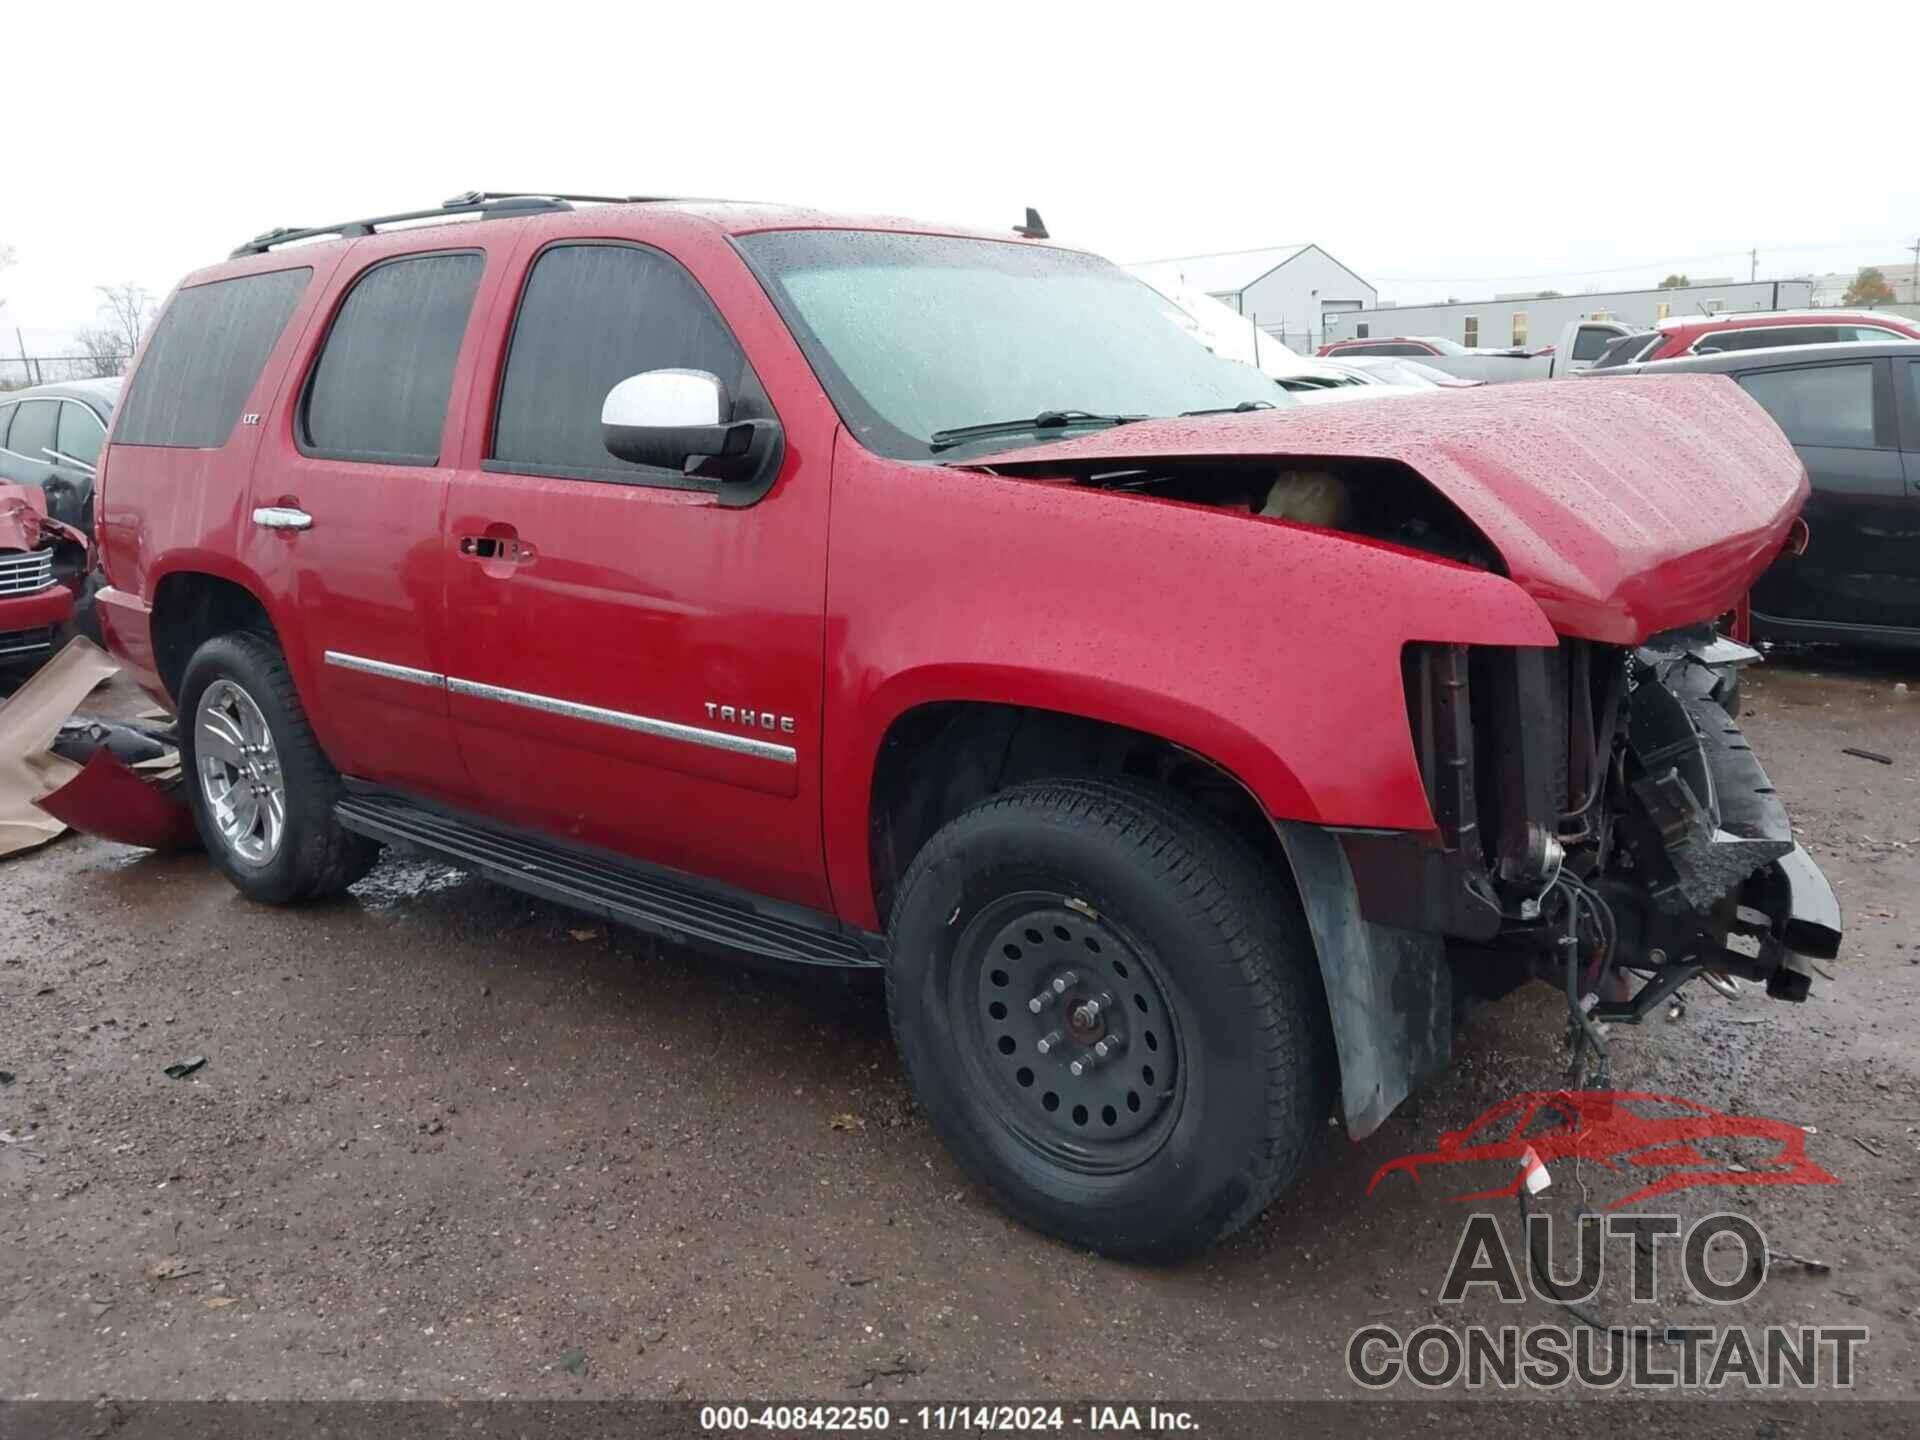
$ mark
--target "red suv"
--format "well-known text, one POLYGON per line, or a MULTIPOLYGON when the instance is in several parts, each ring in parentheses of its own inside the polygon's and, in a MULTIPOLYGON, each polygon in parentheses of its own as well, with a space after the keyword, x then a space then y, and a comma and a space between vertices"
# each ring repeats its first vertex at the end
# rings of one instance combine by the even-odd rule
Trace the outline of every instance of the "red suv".
POLYGON ((1139 1257, 1190 1252, 1257 1215, 1323 1135, 1335 1084, 1350 1133, 1364 1136, 1448 1056, 1453 986, 1496 992, 1538 974, 1586 1001, 1570 1018, 1634 1019, 1703 969, 1750 976, 1792 999, 1839 940, 1831 896, 1728 714, 1711 628, 1779 549, 1808 491, 1795 453, 1759 408, 1715 376, 1626 386, 1515 386, 1400 402, 1389 425, 1357 406, 1297 410, 1268 378, 1195 343, 1151 290, 1103 260, 1034 239, 760 206, 468 195, 441 210, 261 236, 176 289, 129 381, 99 477, 110 645, 178 708, 197 823, 214 860, 246 895, 281 903, 338 893, 368 871, 382 842, 421 848, 507 884, 674 938, 814 967, 884 970, 896 1037, 919 1098, 961 1161, 1019 1218, 1080 1243, 1139 1257), (1648 977, 1634 1000, 1613 1002, 1618 970, 1648 977))
POLYGON ((1691 355, 1752 349, 1845 342, 1879 342, 1920 340, 1920 325, 1900 315, 1870 311, 1811 310, 1807 311, 1757 312, 1732 315, 1680 317, 1661 322, 1655 330, 1624 336, 1610 344, 1593 364, 1595 370, 1691 355))

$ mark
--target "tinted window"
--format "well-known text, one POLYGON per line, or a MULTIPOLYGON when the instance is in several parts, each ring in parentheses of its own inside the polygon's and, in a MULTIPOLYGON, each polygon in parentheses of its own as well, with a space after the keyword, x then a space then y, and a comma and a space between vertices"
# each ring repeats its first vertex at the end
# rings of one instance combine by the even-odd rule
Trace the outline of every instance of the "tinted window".
POLYGON ((1836 327, 1813 325, 1754 327, 1719 332, 1703 337, 1694 346, 1695 353, 1713 353, 1806 344, 1834 343, 1845 338, 1836 327))
POLYGON ((1594 362, 1593 369, 1605 369, 1630 363, 1657 344, 1661 337, 1657 332, 1652 335, 1643 334, 1622 336, 1609 343, 1594 362))
POLYGON ((104 428, 95 414, 83 404, 69 401, 61 405, 58 423, 58 439, 55 447, 65 456, 88 465, 94 465, 97 461, 104 437, 104 428))
POLYGON ((1840 338, 1866 342, 1911 341, 1913 337, 1903 333, 1871 327, 1839 327, 1840 338))
POLYGON ((720 377, 733 398, 733 419, 771 418, 770 408, 736 341, 707 296, 678 264, 658 252, 631 246, 587 244, 555 246, 537 259, 522 295, 501 390, 492 454, 497 463, 510 468, 687 483, 678 472, 621 462, 604 449, 600 416, 605 397, 618 382, 641 372, 665 368, 700 369, 720 377))
POLYGON ((1601 354, 1616 336, 1617 332, 1608 329, 1584 328, 1577 329, 1571 357, 1573 361, 1592 361, 1601 354))
POLYGON ((1874 447, 1873 384, 1874 366, 1869 362, 1754 373, 1736 377, 1749 394, 1762 405, 1795 444, 1852 448, 1874 447))
POLYGON ((396 463, 432 464, 437 461, 455 364, 484 265, 481 254, 463 253, 418 257, 379 264, 359 279, 342 305, 315 366, 302 413, 302 449, 341 458, 396 463))
POLYGON ((14 404, 0 405, 0 448, 6 448, 8 433, 16 408, 14 404))
POLYGON ((51 400, 20 401, 8 439, 7 448, 33 461, 47 463, 51 459, 43 449, 55 447, 59 402, 51 400))
POLYGON ((124 413, 116 434, 116 444, 212 448, 225 444, 264 365, 313 272, 302 268, 240 277, 188 288, 177 293, 157 326, 123 400, 124 413))

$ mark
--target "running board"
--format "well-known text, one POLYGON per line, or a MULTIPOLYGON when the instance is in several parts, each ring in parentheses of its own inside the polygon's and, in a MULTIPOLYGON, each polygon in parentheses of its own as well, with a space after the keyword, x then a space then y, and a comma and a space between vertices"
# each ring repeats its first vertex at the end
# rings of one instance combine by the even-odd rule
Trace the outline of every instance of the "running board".
POLYGON ((709 943, 777 962, 814 966, 871 968, 885 963, 884 940, 846 927, 824 913, 761 898, 621 856, 489 826, 382 790, 354 786, 334 807, 342 827, 375 840, 410 845, 499 884, 661 936, 674 944, 709 943))

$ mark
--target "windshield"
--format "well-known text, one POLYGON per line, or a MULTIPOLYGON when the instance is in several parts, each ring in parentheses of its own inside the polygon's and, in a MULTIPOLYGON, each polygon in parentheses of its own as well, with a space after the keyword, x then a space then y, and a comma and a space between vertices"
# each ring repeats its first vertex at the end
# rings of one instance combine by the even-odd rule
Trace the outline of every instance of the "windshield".
POLYGON ((740 238, 739 246, 760 275, 848 426, 870 450, 899 459, 947 458, 1062 439, 1065 428, 1030 425, 935 445, 935 436, 966 427, 1085 411, 1087 423, 1295 403, 1274 381, 1248 365, 1218 357, 1192 335, 1192 321, 1174 303, 1105 260, 1074 252, 1011 242, 865 231, 815 230, 758 233, 740 238))

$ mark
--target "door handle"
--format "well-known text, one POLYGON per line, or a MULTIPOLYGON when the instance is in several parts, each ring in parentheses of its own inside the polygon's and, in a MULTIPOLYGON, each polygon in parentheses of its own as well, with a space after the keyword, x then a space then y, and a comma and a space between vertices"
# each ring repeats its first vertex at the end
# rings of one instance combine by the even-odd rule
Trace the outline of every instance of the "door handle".
POLYGON ((255 525, 271 530, 302 531, 311 529, 314 517, 301 509, 287 506, 268 506, 255 508, 252 513, 252 520, 255 525))
POLYGON ((485 561, 521 564, 530 562, 535 556, 534 547, 519 540, 516 534, 494 534, 462 535, 458 541, 458 552, 465 557, 485 561))

